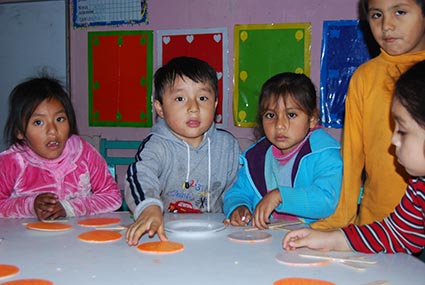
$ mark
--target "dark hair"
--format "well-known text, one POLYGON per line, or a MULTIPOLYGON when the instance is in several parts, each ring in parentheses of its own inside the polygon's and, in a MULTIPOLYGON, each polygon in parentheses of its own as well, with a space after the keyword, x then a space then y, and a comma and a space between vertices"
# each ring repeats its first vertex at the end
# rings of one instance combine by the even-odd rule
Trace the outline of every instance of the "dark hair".
POLYGON ((310 78, 303 74, 299 74, 290 72, 285 72, 275 75, 270 78, 263 84, 260 95, 257 113, 257 125, 254 131, 257 138, 258 138, 264 135, 264 131, 262 122, 262 118, 268 107, 271 101, 276 101, 281 98, 285 101, 288 98, 292 98, 305 113, 309 116, 317 116, 317 96, 315 87, 310 78))
MULTIPOLYGON (((360 0, 361 6, 365 14, 367 19, 369 18, 367 17, 369 8, 368 3, 369 0, 360 0)), ((423 2, 423 0, 416 0, 416 3, 421 7, 422 11, 422 15, 425 16, 425 6, 423 2)))
POLYGON ((421 126, 425 128, 425 61, 420 61, 422 62, 417 63, 400 76, 395 85, 394 98, 398 100, 401 104, 407 111, 415 122, 416 122, 421 126))
POLYGON ((217 100, 218 94, 218 80, 216 71, 206 62, 196 58, 190 57, 177 57, 172 59, 166 64, 160 68, 155 72, 154 79, 155 92, 154 99, 159 101, 162 105, 162 98, 166 88, 173 85, 177 77, 187 77, 198 84, 199 82, 209 84, 213 90, 215 95, 215 100, 217 100))
POLYGON ((24 145, 26 141, 16 138, 20 133, 24 135, 26 132, 27 125, 34 111, 40 103, 47 99, 57 99, 63 106, 67 115, 70 129, 70 135, 78 133, 75 114, 70 97, 65 90, 59 80, 50 77, 46 75, 41 75, 43 76, 31 78, 17 85, 12 91, 9 97, 9 111, 7 121, 4 130, 5 143, 8 147, 14 144, 24 145))

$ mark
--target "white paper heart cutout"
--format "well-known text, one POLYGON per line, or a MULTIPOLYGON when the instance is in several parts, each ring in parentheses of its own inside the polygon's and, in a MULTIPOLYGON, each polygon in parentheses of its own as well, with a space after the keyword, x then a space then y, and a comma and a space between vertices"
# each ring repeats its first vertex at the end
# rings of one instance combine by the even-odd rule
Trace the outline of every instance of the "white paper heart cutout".
POLYGON ((221 114, 217 114, 215 117, 215 122, 217 123, 221 123, 222 121, 222 115, 221 114))
POLYGON ((193 35, 189 35, 185 37, 187 38, 186 39, 188 43, 192 43, 193 39, 194 41, 194 36, 193 35))
POLYGON ((219 34, 215 34, 213 37, 215 42, 217 42, 217 43, 221 41, 221 35, 219 34))
POLYGON ((170 37, 166 36, 167 37, 163 37, 163 41, 165 45, 166 44, 167 45, 170 41, 171 40, 170 37))

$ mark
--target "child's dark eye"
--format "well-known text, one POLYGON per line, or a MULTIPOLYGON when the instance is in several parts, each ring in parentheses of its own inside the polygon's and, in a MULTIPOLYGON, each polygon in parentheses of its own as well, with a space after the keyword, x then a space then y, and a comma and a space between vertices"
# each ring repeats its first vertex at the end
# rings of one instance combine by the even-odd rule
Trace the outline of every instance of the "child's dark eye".
POLYGON ((175 100, 179 102, 183 102, 184 100, 184 98, 182 97, 177 97, 175 100))
POLYGON ((383 15, 380 13, 374 12, 376 13, 371 13, 370 16, 372 19, 377 19, 381 17, 383 15))
POLYGON ((288 115, 288 118, 293 118, 297 117, 297 114, 293 113, 288 113, 287 117, 288 115))
POLYGON ((66 121, 66 118, 64 117, 60 117, 56 119, 58 122, 62 122, 66 121))
POLYGON ((406 13, 407 12, 400 10, 398 10, 394 13, 399 16, 401 15, 405 15, 406 13))
POLYGON ((38 126, 42 125, 44 123, 40 120, 35 120, 33 123, 33 125, 38 126))
POLYGON ((273 119, 275 116, 275 114, 271 113, 266 113, 265 112, 264 117, 268 119, 273 119))
POLYGON ((200 99, 200 101, 207 101, 210 99, 206 96, 201 96, 200 99))

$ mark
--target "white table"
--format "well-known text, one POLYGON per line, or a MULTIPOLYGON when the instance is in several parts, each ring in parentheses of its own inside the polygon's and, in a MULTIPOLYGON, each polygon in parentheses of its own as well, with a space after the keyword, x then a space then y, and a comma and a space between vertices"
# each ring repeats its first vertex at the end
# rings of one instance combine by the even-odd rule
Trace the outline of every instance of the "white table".
MULTIPOLYGON (((289 266, 276 262, 275 255, 282 251, 281 241, 286 231, 268 230, 272 235, 272 241, 259 243, 241 243, 229 241, 226 236, 232 232, 242 230, 239 228, 229 227, 222 231, 200 238, 183 238, 167 234, 170 240, 183 243, 185 247, 184 251, 168 255, 156 255, 139 252, 135 247, 130 247, 126 244, 123 231, 123 238, 116 242, 104 244, 93 244, 80 241, 76 238, 80 233, 90 230, 76 224, 77 220, 83 218, 75 218, 67 221, 74 226, 71 230, 63 232, 43 232, 26 229, 21 223, 36 220, 26 219, 0 219, 0 238, 4 238, 0 245, 0 264, 15 264, 21 269, 19 274, 0 282, 26 278, 39 278, 49 280, 59 285, 78 284, 124 284, 128 285, 137 284, 173 285, 188 284, 273 284, 273 282, 286 277, 299 277, 323 279, 339 284, 364 284, 378 280, 387 280, 389 284, 425 284, 425 264, 416 258, 405 254, 389 254, 367 255, 368 259, 377 260, 376 264, 368 266, 367 270, 359 271, 335 262, 322 266, 309 267, 289 266)), ((166 214, 167 220, 184 218, 223 221, 223 215, 211 214, 166 214)), ((132 223, 128 214, 124 212, 100 215, 106 217, 120 217, 123 225, 132 223)), ((149 237, 143 237, 140 242, 148 241, 149 237)), ((159 240, 156 236, 153 240, 159 240)))

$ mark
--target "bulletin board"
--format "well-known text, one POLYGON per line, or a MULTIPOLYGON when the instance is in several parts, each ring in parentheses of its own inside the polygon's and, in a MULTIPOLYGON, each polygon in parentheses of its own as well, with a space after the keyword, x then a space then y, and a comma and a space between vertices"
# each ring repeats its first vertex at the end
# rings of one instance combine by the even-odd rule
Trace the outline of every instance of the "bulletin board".
POLYGON ((74 28, 79 28, 93 26, 116 25, 148 23, 148 11, 147 0, 72 0, 72 16, 74 28))
MULTIPOLYGON (((0 52, 1 56, 0 73, 0 84, 1 88, 0 97, 0 129, 3 130, 7 120, 8 112, 8 98, 10 93, 16 85, 27 79, 38 75, 41 73, 46 73, 60 80, 64 86, 68 86, 67 59, 67 10, 65 0, 60 1, 30 1, 13 3, 13 1, 0 1, 0 35, 1 41, 0 52)), ((0 151, 5 150, 7 146, 3 136, 3 132, 0 132, 0 151)))
POLYGON ((151 98, 152 88, 153 31, 108 31, 106 32, 88 32, 89 90, 89 126, 130 127, 152 127, 152 102, 151 98))
POLYGON ((320 77, 320 113, 322 125, 331 128, 342 128, 345 111, 345 101, 349 83, 352 75, 358 66, 375 56, 379 53, 379 47, 374 40, 368 27, 367 22, 355 20, 341 20, 339 21, 324 21, 323 26, 322 49, 320 77))
POLYGON ((227 103, 228 99, 224 90, 228 90, 228 68, 227 64, 228 38, 227 29, 223 28, 211 28, 207 29, 175 30, 157 30, 158 67, 166 63, 171 59, 178 56, 189 56, 198 58, 207 62, 216 70, 218 81, 218 101, 215 118, 215 123, 224 127, 227 125, 226 119, 228 114, 223 115, 223 111, 227 109, 227 103))
POLYGON ((259 95, 262 86, 265 81, 272 76, 278 73, 285 72, 293 72, 306 74, 308 77, 310 72, 310 61, 311 27, 310 23, 295 23, 291 24, 271 24, 235 25, 234 34, 235 63, 234 70, 234 107, 233 114, 235 125, 241 127, 254 127, 256 123, 257 110, 259 95))

